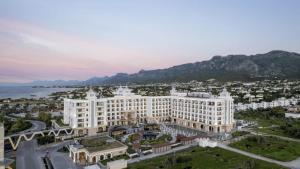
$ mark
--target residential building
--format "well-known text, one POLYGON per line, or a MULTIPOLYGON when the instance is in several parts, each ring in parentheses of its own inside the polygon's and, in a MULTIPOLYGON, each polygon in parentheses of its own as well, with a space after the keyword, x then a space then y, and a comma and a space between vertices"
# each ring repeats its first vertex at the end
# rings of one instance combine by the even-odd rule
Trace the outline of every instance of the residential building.
POLYGON ((250 109, 255 109, 253 110, 260 108, 271 108, 280 106, 283 107, 293 106, 297 104, 299 100, 300 99, 292 98, 288 99, 284 98, 280 98, 270 102, 263 102, 257 103, 253 102, 248 104, 245 104, 239 103, 234 106, 236 111, 240 111, 250 109))

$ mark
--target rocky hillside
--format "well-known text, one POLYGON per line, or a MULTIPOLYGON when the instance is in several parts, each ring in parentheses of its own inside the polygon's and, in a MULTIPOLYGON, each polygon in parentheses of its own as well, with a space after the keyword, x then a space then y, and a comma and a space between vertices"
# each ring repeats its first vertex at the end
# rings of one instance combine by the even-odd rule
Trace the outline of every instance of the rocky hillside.
MULTIPOLYGON (((292 79, 300 79, 300 54, 296 53, 276 50, 278 51, 273 51, 263 54, 252 55, 248 56, 244 55, 229 55, 224 57, 220 56, 215 56, 211 59, 207 61, 178 65, 166 69, 148 70, 147 71, 143 70, 133 74, 120 73, 110 77, 100 78, 98 82, 96 77, 92 79, 93 83, 91 84, 115 84, 136 83, 159 82, 185 82, 193 80, 200 80, 215 79, 223 81, 237 80, 248 81, 263 79, 283 78, 292 79)), ((89 85, 89 79, 84 83, 89 85)))

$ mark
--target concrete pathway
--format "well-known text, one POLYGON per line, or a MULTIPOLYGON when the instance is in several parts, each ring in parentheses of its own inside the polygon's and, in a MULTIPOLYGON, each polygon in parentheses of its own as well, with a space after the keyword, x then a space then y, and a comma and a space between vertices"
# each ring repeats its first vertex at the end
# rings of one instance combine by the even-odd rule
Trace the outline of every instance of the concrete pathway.
POLYGON ((231 151, 253 158, 265 161, 272 163, 273 163, 290 168, 295 169, 300 169, 300 158, 297 159, 289 162, 284 162, 275 160, 261 156, 251 153, 244 151, 231 147, 228 146, 224 144, 218 143, 218 147, 231 151))

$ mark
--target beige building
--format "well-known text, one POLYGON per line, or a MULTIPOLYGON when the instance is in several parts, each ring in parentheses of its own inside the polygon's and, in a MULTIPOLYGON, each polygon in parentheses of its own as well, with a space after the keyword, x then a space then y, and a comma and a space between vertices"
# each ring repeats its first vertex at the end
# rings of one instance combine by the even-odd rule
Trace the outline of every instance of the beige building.
POLYGON ((78 140, 78 144, 74 145, 70 145, 70 153, 69 155, 71 159, 72 159, 74 163, 85 164, 94 164, 102 160, 109 159, 113 157, 122 155, 126 154, 127 149, 128 147, 120 142, 108 136, 95 136, 93 137, 87 137, 80 140, 78 140))
POLYGON ((209 132, 229 132, 233 127, 234 123, 233 100, 229 93, 225 90, 218 96, 214 96, 207 93, 189 93, 191 94, 177 92, 174 87, 170 92, 170 96, 145 96, 135 95, 131 90, 126 87, 120 87, 115 92, 115 96, 104 98, 102 97, 98 98, 96 93, 91 90, 87 92, 87 96, 85 100, 71 99, 64 99, 64 123, 67 124, 74 129, 79 134, 85 134, 94 135, 95 133, 105 131, 108 127, 116 125, 129 125, 138 122, 159 122, 170 121, 179 125, 196 129, 209 132))

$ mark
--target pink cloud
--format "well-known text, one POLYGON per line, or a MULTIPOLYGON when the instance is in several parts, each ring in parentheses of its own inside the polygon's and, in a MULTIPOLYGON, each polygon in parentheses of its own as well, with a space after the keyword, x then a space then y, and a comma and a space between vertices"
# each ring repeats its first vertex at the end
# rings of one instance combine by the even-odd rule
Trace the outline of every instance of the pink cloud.
POLYGON ((0 39, 0 60, 1 66, 0 70, 3 74, 0 74, 2 81, 11 73, 8 72, 14 72, 14 76, 18 81, 18 78, 23 80, 25 76, 28 80, 37 79, 55 79, 59 78, 68 79, 85 79, 94 76, 110 75, 119 72, 134 72, 139 70, 139 65, 143 64, 144 60, 137 61, 137 58, 148 57, 143 53, 122 46, 122 47, 112 44, 96 41, 98 40, 84 38, 74 35, 70 35, 41 28, 27 23, 0 19, 0 34, 10 34, 14 40, 7 38, 0 39))
POLYGON ((108 41, 88 38, 77 35, 64 33, 51 30, 28 23, 14 20, 0 19, 0 60, 1 66, 0 81, 4 82, 8 79, 16 81, 46 80, 51 79, 86 79, 95 76, 99 76, 112 75, 119 72, 133 73, 142 69, 146 69, 166 68, 178 64, 178 62, 183 63, 179 56, 174 56, 172 51, 165 53, 157 51, 147 51, 144 49, 138 49, 130 47, 125 44, 119 44, 108 41))

